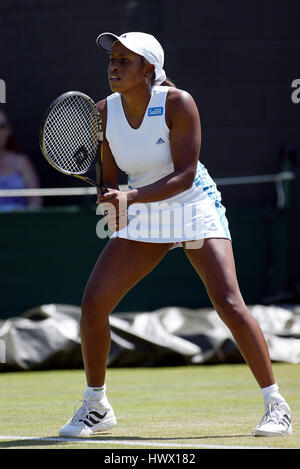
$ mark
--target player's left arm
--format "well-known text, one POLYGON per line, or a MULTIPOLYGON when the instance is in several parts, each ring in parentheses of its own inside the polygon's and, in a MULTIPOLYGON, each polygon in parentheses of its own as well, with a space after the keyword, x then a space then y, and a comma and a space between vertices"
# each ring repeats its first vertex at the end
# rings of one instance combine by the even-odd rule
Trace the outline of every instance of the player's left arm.
POLYGON ((201 142, 201 126, 199 112, 193 97, 187 92, 175 88, 171 88, 168 93, 168 97, 166 113, 166 120, 170 130, 170 142, 172 158, 174 166, 174 171, 182 174, 188 187, 187 188, 191 187, 195 176, 200 152, 201 142))
POLYGON ((168 95, 166 110, 166 121, 170 129, 170 140, 171 152, 174 168, 172 173, 150 185, 137 189, 128 192, 128 205, 137 202, 148 202, 159 201, 173 196, 190 188, 193 183, 197 167, 201 143, 201 128, 200 119, 197 107, 192 97, 189 93, 175 88, 170 88, 168 95))

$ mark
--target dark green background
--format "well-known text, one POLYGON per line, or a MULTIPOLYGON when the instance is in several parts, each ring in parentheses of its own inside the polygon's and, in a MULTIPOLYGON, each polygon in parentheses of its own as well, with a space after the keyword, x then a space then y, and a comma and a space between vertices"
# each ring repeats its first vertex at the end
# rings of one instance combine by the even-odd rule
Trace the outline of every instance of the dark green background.
MULTIPOLYGON (((95 206, 88 207, 70 206, 44 209, 38 212, 33 212, 0 214, 1 301, 0 306, 0 317, 8 317, 21 314, 27 309, 41 304, 60 303, 80 305, 84 286, 97 258, 107 241, 99 239, 96 235, 96 226, 100 218, 96 213, 95 206)), ((289 225, 288 211, 276 211, 270 207, 247 207, 247 211, 234 208, 227 213, 230 225, 240 287, 247 303, 260 303, 266 296, 274 294, 284 288, 288 277, 289 225)), ((169 252, 157 267, 131 291, 127 295, 118 306, 117 311, 149 311, 165 306, 173 305, 194 308, 209 306, 210 302, 203 285, 180 247, 169 252)))

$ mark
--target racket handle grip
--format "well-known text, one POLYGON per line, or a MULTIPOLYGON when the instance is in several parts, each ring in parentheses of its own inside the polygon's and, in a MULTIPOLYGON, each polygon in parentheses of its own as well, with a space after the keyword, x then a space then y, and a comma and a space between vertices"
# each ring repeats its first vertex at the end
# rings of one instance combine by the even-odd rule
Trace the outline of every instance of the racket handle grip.
POLYGON ((107 191, 107 187, 101 185, 100 187, 99 185, 99 191, 100 191, 102 195, 106 193, 107 191))

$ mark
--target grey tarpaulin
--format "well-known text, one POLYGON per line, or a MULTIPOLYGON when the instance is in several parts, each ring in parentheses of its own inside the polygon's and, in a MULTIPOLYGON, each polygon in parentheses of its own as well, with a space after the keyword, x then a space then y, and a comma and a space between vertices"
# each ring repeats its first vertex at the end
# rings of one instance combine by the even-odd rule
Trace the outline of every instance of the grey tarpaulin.
MULTIPOLYGON (((230 332, 220 319, 215 311, 210 309, 193 310, 177 307, 170 307, 151 312, 131 313, 120 313, 111 315, 110 320, 112 342, 108 363, 109 367, 180 365, 230 363, 238 363, 243 361, 230 332)), ((21 316, 0 321, 0 371, 71 368, 82 367, 80 339, 80 308, 72 305, 49 304, 37 307, 26 312, 21 316)), ((293 363, 300 363, 300 306, 268 306, 256 305, 249 307, 251 314, 257 319, 266 337, 272 360, 293 363)))

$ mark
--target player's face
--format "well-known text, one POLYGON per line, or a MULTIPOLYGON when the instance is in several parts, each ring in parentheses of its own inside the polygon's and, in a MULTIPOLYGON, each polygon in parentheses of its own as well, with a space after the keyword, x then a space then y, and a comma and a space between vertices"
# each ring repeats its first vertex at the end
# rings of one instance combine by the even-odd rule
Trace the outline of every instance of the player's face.
POLYGON ((139 85, 145 84, 145 79, 146 65, 143 59, 140 55, 136 54, 128 49, 119 42, 115 42, 113 45, 109 60, 108 77, 111 89, 114 92, 124 93, 139 85))

